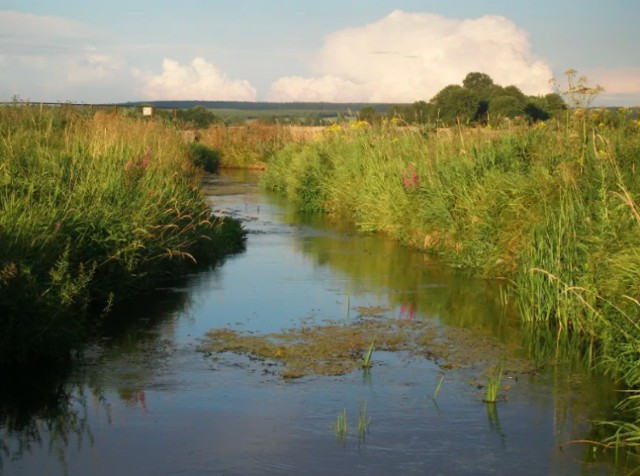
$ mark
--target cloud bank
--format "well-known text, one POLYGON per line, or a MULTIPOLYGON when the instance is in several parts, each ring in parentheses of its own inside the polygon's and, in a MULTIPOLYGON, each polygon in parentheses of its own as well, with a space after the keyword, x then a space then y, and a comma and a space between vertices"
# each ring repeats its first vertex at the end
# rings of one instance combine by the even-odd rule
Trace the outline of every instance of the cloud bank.
POLYGON ((133 70, 133 75, 144 83, 140 91, 146 99, 154 100, 172 99, 195 100, 220 100, 255 101, 257 95, 256 90, 248 81, 231 79, 218 70, 216 66, 199 57, 192 60, 189 65, 183 66, 174 60, 166 58, 163 61, 163 72, 158 75, 133 70))
POLYGON ((408 13, 398 10, 374 23, 361 27, 348 28, 328 35, 322 48, 313 59, 314 77, 295 76, 280 78, 271 85, 268 101, 356 101, 379 102, 411 102, 421 99, 430 99, 447 84, 459 84, 468 72, 477 71, 489 74, 497 84, 515 85, 528 94, 542 94, 550 92, 549 80, 552 76, 551 67, 544 62, 533 57, 527 34, 506 18, 497 16, 486 16, 475 19, 458 20, 427 13, 408 13))

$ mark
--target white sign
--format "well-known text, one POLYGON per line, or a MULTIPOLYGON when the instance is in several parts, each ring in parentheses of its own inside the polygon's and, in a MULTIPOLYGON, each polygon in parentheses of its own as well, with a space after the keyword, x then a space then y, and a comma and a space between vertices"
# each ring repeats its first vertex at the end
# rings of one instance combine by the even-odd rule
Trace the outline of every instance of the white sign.
POLYGON ((149 106, 144 106, 142 109, 143 116, 152 116, 153 114, 153 107, 149 106))

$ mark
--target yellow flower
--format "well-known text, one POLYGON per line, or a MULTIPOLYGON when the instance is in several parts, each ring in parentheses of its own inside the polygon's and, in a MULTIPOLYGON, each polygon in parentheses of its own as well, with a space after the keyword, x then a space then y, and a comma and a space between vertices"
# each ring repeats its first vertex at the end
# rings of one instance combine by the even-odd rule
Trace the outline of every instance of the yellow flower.
POLYGON ((363 121, 359 120, 351 123, 350 126, 351 129, 364 129, 369 127, 370 125, 367 121, 363 121))
POLYGON ((333 133, 340 132, 342 129, 339 124, 335 122, 323 130, 328 133, 333 133))

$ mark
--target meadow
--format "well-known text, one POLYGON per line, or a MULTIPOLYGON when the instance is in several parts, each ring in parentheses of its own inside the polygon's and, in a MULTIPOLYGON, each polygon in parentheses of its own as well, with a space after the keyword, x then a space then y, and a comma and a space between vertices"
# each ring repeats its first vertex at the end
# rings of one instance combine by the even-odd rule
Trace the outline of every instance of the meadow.
POLYGON ((66 107, 40 107, 18 102, 0 109, 0 363, 64 356, 73 348, 77 348, 107 320, 114 304, 152 289, 160 283, 200 266, 212 265, 227 253, 241 249, 244 244, 244 232, 237 221, 212 217, 210 205, 200 192, 199 185, 203 171, 189 159, 203 152, 185 143, 176 128, 153 120, 140 120, 102 111, 94 112, 66 107))
POLYGON ((581 339, 584 354, 594 361, 597 369, 624 383, 630 392, 621 409, 621 419, 607 444, 638 445, 640 428, 640 295, 640 181, 636 170, 640 149, 640 122, 625 108, 619 111, 575 109, 546 122, 513 124, 500 128, 458 126, 438 130, 403 127, 392 119, 377 127, 361 122, 331 126, 310 142, 289 144, 269 159, 262 185, 289 197, 302 210, 320 211, 352 221, 361 231, 383 233, 414 247, 436 254, 452 265, 489 279, 499 279, 509 283, 509 299, 516 301, 522 318, 541 339, 552 329, 556 345, 568 336, 581 339))

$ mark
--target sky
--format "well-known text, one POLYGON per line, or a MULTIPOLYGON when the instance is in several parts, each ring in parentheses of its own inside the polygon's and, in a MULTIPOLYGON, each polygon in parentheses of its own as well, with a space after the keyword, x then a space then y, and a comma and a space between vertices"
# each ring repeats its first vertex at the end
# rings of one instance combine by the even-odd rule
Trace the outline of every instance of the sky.
POLYGON ((595 104, 603 106, 640 106, 640 52, 637 39, 637 25, 640 18, 640 0, 151 0, 0 0, 0 101, 17 97, 29 101, 103 103, 151 100, 322 101, 331 102, 411 102, 430 99, 448 84, 460 84, 468 72, 488 73, 498 85, 517 85, 525 94, 538 95, 553 92, 552 77, 560 91, 566 87, 565 70, 574 69, 587 77, 590 85, 600 84, 605 90, 595 104))

